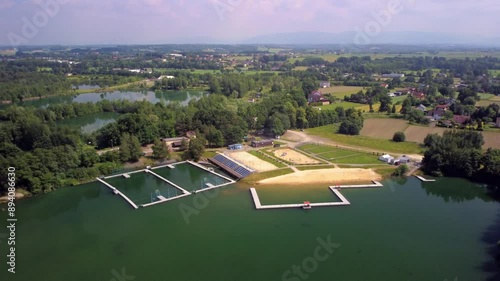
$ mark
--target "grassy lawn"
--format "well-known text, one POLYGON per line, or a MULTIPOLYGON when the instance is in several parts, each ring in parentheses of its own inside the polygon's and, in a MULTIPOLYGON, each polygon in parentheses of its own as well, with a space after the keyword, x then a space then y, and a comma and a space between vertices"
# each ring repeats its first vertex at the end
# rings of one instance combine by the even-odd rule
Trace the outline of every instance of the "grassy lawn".
POLYGON ((332 165, 318 165, 316 166, 297 166, 296 168, 301 171, 316 170, 329 169, 333 169, 336 167, 332 165))
POLYGON ((346 95, 349 96, 358 92, 364 89, 364 87, 350 86, 332 86, 334 87, 324 88, 317 89, 320 91, 324 94, 330 94, 335 97, 341 99, 343 99, 346 95))
POLYGON ((202 156, 206 158, 211 158, 215 156, 216 155, 218 154, 214 151, 205 151, 202 156))
POLYGON ((382 151, 387 152, 407 154, 420 154, 423 150, 419 144, 410 142, 396 143, 390 140, 373 138, 369 137, 359 136, 350 136, 338 134, 334 134, 334 125, 328 125, 326 126, 319 127, 306 130, 308 134, 326 138, 338 143, 341 144, 382 151))
POLYGON ((245 183, 253 184, 264 179, 276 177, 288 174, 294 173, 294 171, 290 168, 285 168, 281 169, 270 171, 259 173, 253 174, 243 179, 242 182, 247 182, 245 183))
POLYGON ((380 162, 377 157, 378 156, 362 153, 361 154, 355 155, 351 157, 347 157, 336 159, 332 159, 331 161, 335 163, 342 164, 380 164, 380 162))
POLYGON ((333 104, 320 106, 318 107, 322 109, 320 110, 335 110, 335 108, 339 107, 343 107, 344 109, 353 108, 358 108, 366 106, 365 105, 357 103, 347 102, 342 101, 344 102, 336 103, 333 104))
POLYGON ((297 71, 305 71, 309 68, 306 66, 299 66, 297 67, 296 67, 292 70, 297 71))
POLYGON ((257 151, 248 151, 248 153, 262 160, 272 164, 279 168, 282 168, 287 167, 286 165, 277 161, 273 158, 268 157, 257 151))
POLYGON ((315 153, 315 155, 323 159, 330 161, 334 163, 343 164, 380 164, 380 162, 376 156, 364 152, 360 152, 352 150, 343 149, 330 146, 316 145, 305 145, 299 148, 310 153, 315 153))
POLYGON ((485 93, 479 93, 478 96, 479 96, 481 100, 489 100, 495 96, 493 94, 485 93))

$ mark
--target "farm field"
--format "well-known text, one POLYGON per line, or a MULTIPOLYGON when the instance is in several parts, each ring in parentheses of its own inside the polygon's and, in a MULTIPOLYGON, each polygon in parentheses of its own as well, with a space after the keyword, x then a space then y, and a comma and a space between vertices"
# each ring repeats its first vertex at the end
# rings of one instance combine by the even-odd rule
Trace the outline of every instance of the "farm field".
MULTIPOLYGON (((418 126, 406 124, 406 128, 405 125, 406 121, 402 120, 384 119, 367 119, 361 132, 361 136, 368 137, 389 141, 395 132, 400 131, 404 131, 406 136, 407 142, 423 143, 424 140, 427 135, 435 133, 442 135, 444 131, 449 130, 441 127, 430 127, 418 126)), ((490 147, 500 149, 500 130, 497 132, 482 132, 485 140, 484 148, 490 147)))
POLYGON ((371 137, 375 137, 387 139, 392 139, 395 132, 400 131, 404 131, 410 126, 406 120, 390 119, 367 119, 364 123, 363 129, 361 131, 361 135, 371 137))
MULTIPOLYGON (((445 131, 450 129, 438 127, 431 128, 416 126, 410 126, 405 132, 408 141, 423 143, 423 141, 428 134, 436 133, 442 135, 445 131)), ((491 148, 500 149, 500 129, 499 132, 481 132, 484 138, 485 142, 483 149, 491 148)))
POLYGON ((345 109, 352 108, 356 108, 356 109, 360 108, 365 107, 365 105, 357 103, 347 102, 342 101, 344 102, 335 103, 327 105, 319 106, 318 107, 322 109, 320 110, 336 110, 334 109, 338 107, 342 107, 345 109))
POLYGON ((342 99, 345 97, 343 96, 354 94, 364 89, 364 87, 352 86, 332 86, 334 87, 322 88, 317 89, 322 92, 324 94, 330 94, 335 97, 338 98, 342 99))

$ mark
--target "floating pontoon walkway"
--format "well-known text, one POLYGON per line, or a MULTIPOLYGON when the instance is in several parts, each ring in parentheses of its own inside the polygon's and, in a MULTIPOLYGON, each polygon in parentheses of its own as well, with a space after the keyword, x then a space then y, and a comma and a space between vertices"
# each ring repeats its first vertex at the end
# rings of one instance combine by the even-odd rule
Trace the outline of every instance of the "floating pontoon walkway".
POLYGON ((171 185, 180 190, 184 193, 182 194, 191 194, 191 193, 181 187, 166 179, 150 170, 145 170, 146 173, 149 173, 155 176, 171 185))
POLYGON ((99 178, 97 178, 97 180, 105 185, 111 189, 114 193, 115 194, 117 194, 124 198, 124 199, 136 209, 138 209, 138 206, 133 202, 126 196, 121 192, 111 185, 104 181, 99 178))
POLYGON ((182 192, 182 194, 178 196, 167 198, 161 195, 156 196, 158 201, 150 203, 139 205, 142 207, 147 207, 159 204, 178 199, 197 193, 206 191, 218 188, 229 185, 235 183, 234 180, 223 175, 221 175, 202 166, 194 162, 188 161, 184 161, 173 164, 169 164, 150 168, 149 165, 147 169, 139 170, 106 177, 96 179, 100 182, 111 189, 114 193, 119 195, 122 197, 136 209, 138 209, 138 206, 120 191, 116 188, 103 180, 104 179, 109 179, 117 177, 121 177, 130 178, 132 174, 139 173, 143 172, 148 173, 164 181, 182 192), (152 171, 154 170, 167 167, 171 169, 174 169, 176 165, 187 163, 211 173, 215 175, 228 181, 229 182, 219 185, 215 185, 210 183, 206 183, 207 188, 202 189, 192 192, 194 193, 189 192, 181 187, 152 171))
MULTIPOLYGON (((268 205, 262 205, 259 198, 255 188, 249 188, 255 205, 256 210, 271 209, 275 209, 298 208, 303 208, 306 204, 290 204, 268 205)), ((339 206, 343 206, 350 205, 350 203, 337 189, 330 187, 331 191, 342 201, 340 202, 335 202, 317 203, 313 203, 307 204, 311 207, 322 207, 339 206)))
POLYGON ((375 181, 371 181, 373 182, 373 184, 359 185, 342 185, 332 186, 329 188, 340 189, 345 189, 362 188, 374 188, 383 187, 383 185, 379 182, 375 181))
POLYGON ((437 180, 431 179, 426 179, 420 176, 414 176, 423 182, 434 182, 437 180))

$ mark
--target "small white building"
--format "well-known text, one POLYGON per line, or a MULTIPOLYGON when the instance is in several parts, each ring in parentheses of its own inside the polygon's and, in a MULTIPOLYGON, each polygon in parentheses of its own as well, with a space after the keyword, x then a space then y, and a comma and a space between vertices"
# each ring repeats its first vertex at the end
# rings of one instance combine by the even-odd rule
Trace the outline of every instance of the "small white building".
POLYGON ((175 77, 176 76, 162 75, 158 78, 158 80, 167 79, 174 79, 175 77))
POLYGON ((379 160, 386 163, 393 163, 395 158, 387 154, 381 156, 380 155, 379 160))
POLYGON ((411 162, 411 159, 405 155, 404 155, 400 157, 395 160, 394 163, 403 164, 407 164, 411 162))

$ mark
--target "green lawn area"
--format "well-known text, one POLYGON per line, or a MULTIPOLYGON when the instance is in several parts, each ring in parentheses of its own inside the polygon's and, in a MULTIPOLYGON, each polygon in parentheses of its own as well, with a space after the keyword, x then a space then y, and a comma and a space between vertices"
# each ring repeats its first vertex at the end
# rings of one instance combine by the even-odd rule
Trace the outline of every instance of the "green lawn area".
POLYGON ((284 164, 279 162, 272 158, 268 157, 257 151, 248 151, 248 153, 262 160, 272 164, 279 168, 281 168, 288 167, 284 164))
POLYGON ((344 109, 353 108, 358 108, 366 106, 367 105, 362 104, 349 102, 343 102, 345 101, 339 103, 335 103, 328 105, 318 106, 322 109, 320 110, 335 110, 335 108, 339 107, 343 107, 344 109))
POLYGON ((334 163, 343 164, 380 164, 380 162, 377 157, 377 156, 363 152, 338 148, 332 146, 320 145, 316 145, 305 145, 299 148, 305 151, 314 154, 316 156, 334 163))
POLYGON ((335 125, 326 125, 328 126, 316 127, 318 128, 307 129, 306 132, 311 135, 319 136, 344 145, 357 147, 376 150, 384 152, 392 153, 411 154, 418 154, 422 153, 423 149, 419 144, 410 142, 396 143, 390 140, 373 138, 369 137, 361 136, 350 136, 338 134, 333 134, 335 125))
POLYGON ((319 165, 317 166, 297 166, 296 168, 301 171, 316 170, 329 169, 333 169, 336 167, 333 165, 319 165))
POLYGON ((496 77, 496 76, 500 76, 500 70, 491 70, 489 71, 493 74, 492 75, 496 77))
POLYGON ((309 68, 306 66, 299 66, 297 67, 296 67, 292 70, 299 71, 305 71, 309 68))
POLYGON ((264 179, 276 177, 288 174, 294 173, 294 171, 290 168, 282 168, 284 169, 280 169, 266 172, 258 173, 253 174, 243 179, 242 181, 247 183, 252 184, 264 179))
POLYGON ((329 94, 335 97, 343 100, 345 96, 349 96, 353 94, 358 93, 361 89, 362 91, 364 87, 352 86, 332 86, 334 87, 324 88, 317 89, 320 91, 324 94, 329 94))
POLYGON ((493 94, 485 93, 479 93, 478 96, 479 96, 481 100, 489 100, 495 96, 493 94))

